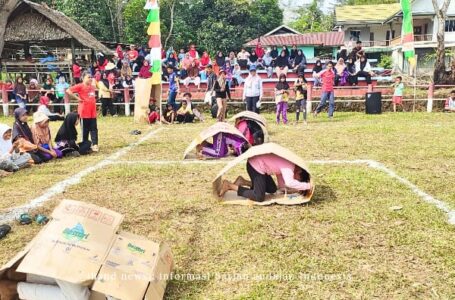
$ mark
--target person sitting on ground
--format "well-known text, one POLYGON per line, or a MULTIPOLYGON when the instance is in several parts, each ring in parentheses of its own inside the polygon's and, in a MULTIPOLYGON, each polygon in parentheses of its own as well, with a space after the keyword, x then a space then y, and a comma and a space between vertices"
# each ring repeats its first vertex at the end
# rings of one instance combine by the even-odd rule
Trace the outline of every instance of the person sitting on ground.
POLYGON ((186 102, 189 109, 190 110, 192 111, 194 115, 199 121, 204 122, 204 118, 202 114, 192 102, 192 94, 188 92, 186 92, 183 96, 183 101, 185 101, 186 102))
POLYGON ((49 118, 44 114, 40 112, 36 112, 33 116, 33 120, 34 124, 31 129, 33 136, 34 141, 36 145, 47 150, 48 151, 40 151, 45 161, 49 161, 55 158, 62 158, 63 154, 60 150, 54 147, 49 126, 49 118))
POLYGON ((314 67, 312 72, 312 76, 314 80, 314 86, 320 86, 321 84, 320 77, 319 79, 318 75, 322 70, 322 64, 321 60, 317 59, 314 67))
POLYGON ((20 76, 19 75, 16 79, 16 82, 14 88, 15 100, 19 107, 25 108, 27 103, 27 90, 26 86, 23 82, 23 78, 20 76))
POLYGON ((16 141, 13 145, 12 140, 12 130, 9 126, 4 124, 0 124, 0 169, 9 172, 15 172, 22 168, 29 167, 33 162, 30 154, 26 153, 21 153, 19 147, 18 148, 19 141, 16 141))
POLYGON ((277 76, 279 79, 282 74, 286 76, 289 69, 289 65, 288 56, 286 56, 286 51, 284 50, 282 50, 280 56, 276 59, 275 70, 277 76))
POLYGON ((304 171, 298 166, 279 156, 272 154, 266 154, 253 157, 248 160, 246 168, 250 178, 250 182, 239 176, 233 184, 227 180, 223 181, 221 190, 219 196, 222 198, 227 191, 236 191, 238 196, 258 202, 264 202, 266 193, 273 194, 277 192, 278 188, 282 189, 287 189, 288 193, 297 191, 301 193, 311 189, 311 184, 305 181, 304 171), (272 175, 277 177, 278 187, 274 181, 272 175))
POLYGON ((174 123, 175 119, 175 114, 174 107, 173 105, 168 103, 164 112, 163 115, 162 123, 169 125, 174 123))
POLYGON ((61 75, 58 79, 58 82, 55 88, 56 96, 56 98, 55 103, 58 105, 54 105, 54 113, 58 113, 58 114, 62 113, 63 110, 61 105, 58 104, 64 104, 64 99, 66 91, 70 86, 69 85, 66 81, 65 77, 61 75))
POLYGON ((39 105, 37 111, 38 112, 44 113, 49 119, 51 121, 60 121, 64 120, 64 118, 63 114, 57 113, 53 113, 49 110, 48 106, 50 101, 48 97, 46 96, 41 96, 39 101, 39 105))
POLYGON ((200 87, 201 80, 199 76, 199 69, 195 61, 193 61, 187 71, 187 76, 183 81, 184 86, 188 89, 189 87, 190 82, 193 81, 193 82, 199 91, 200 87))
POLYGON ((356 74, 357 78, 361 77, 365 77, 368 85, 372 83, 372 82, 371 78, 374 74, 371 69, 371 67, 368 61, 365 56, 361 56, 360 59, 355 62, 356 70, 356 74))
POLYGON ((198 158, 202 159, 206 157, 217 158, 223 158, 228 156, 231 149, 234 156, 238 156, 247 151, 249 147, 248 143, 242 138, 234 134, 221 132, 213 136, 213 144, 206 141, 197 146, 196 150, 198 158))
POLYGON ((181 106, 177 111, 176 114, 176 121, 180 123, 192 123, 194 119, 194 115, 190 105, 189 107, 186 101, 182 101, 181 106))
POLYGON ((340 58, 335 66, 334 71, 335 69, 335 85, 345 86, 347 84, 348 80, 349 73, 348 73, 346 64, 345 63, 343 58, 340 58))
POLYGON ((157 108, 154 104, 150 109, 150 111, 148 115, 148 120, 149 124, 153 124, 161 122, 160 121, 160 113, 159 108, 157 108))
POLYGON ((153 75, 151 71, 150 72, 151 67, 148 60, 144 60, 143 64, 139 72, 138 77, 144 79, 148 79, 152 77, 153 75))
POLYGON ((80 119, 78 113, 74 112, 70 112, 66 117, 57 134, 55 138, 56 148, 62 152, 63 156, 67 157, 78 157, 81 155, 86 155, 91 153, 91 142, 87 141, 79 143, 77 143, 77 139, 78 133, 76 127, 80 124, 80 119))
POLYGON ((451 93, 450 97, 445 101, 444 110, 446 112, 455 112, 455 91, 454 89, 451 93))

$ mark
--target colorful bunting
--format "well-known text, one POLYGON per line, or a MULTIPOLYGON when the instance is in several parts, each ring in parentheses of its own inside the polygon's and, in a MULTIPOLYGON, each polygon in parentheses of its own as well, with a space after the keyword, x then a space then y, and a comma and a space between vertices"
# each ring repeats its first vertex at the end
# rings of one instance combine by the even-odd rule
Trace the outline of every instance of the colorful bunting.
POLYGON ((157 0, 147 0, 144 9, 149 10, 146 22, 150 24, 146 33, 150 36, 149 40, 148 45, 151 48, 150 55, 151 70, 153 74, 152 79, 152 84, 161 84, 161 44, 160 23, 159 6, 157 0))

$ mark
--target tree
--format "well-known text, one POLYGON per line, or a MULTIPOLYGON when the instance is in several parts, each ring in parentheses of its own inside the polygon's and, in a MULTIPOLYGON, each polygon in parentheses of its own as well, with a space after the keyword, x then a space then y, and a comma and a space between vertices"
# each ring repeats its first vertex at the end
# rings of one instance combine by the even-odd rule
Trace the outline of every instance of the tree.
POLYGON ((300 16, 298 19, 291 24, 292 27, 301 32, 317 32, 332 31, 334 24, 334 14, 325 15, 320 8, 323 0, 313 0, 311 4, 300 8, 297 11, 300 16))
POLYGON ((445 63, 445 22, 447 15, 447 11, 451 0, 444 0, 444 1, 441 7, 439 7, 438 0, 431 0, 437 17, 438 26, 437 39, 437 43, 436 58, 434 72, 434 83, 442 83, 445 78, 445 72, 446 68, 445 63))

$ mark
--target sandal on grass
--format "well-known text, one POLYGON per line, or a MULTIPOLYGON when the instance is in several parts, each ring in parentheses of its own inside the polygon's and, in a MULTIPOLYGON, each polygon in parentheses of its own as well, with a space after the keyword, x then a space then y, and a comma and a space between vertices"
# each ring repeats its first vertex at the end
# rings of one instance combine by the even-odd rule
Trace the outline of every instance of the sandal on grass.
POLYGON ((40 225, 44 225, 48 223, 49 221, 49 220, 45 215, 41 214, 37 214, 35 217, 35 221, 40 225))
POLYGON ((32 223, 32 219, 29 214, 25 213, 23 214, 21 214, 18 220, 21 225, 28 225, 32 223))
POLYGON ((11 231, 11 227, 9 225, 3 224, 5 225, 0 225, 0 239, 2 239, 11 231))

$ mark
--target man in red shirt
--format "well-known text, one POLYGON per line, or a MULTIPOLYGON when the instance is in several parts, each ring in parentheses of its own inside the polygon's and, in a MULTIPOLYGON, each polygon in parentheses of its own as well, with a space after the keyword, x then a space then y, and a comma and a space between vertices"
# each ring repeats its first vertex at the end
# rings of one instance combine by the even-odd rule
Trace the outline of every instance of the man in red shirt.
POLYGON ((78 113, 80 117, 83 134, 83 142, 87 142, 90 134, 92 141, 92 149, 95 153, 99 151, 98 142, 97 116, 96 101, 96 95, 95 88, 92 84, 92 80, 93 78, 90 73, 84 72, 82 75, 82 83, 73 86, 66 91, 66 92, 70 98, 78 101, 78 113))
POLYGON ((315 118, 326 105, 327 100, 329 99, 329 106, 328 115, 331 120, 335 109, 334 90, 334 86, 335 74, 333 70, 333 62, 329 61, 326 66, 326 69, 315 75, 317 77, 321 79, 322 85, 321 92, 322 90, 321 100, 318 106, 313 114, 315 118))

